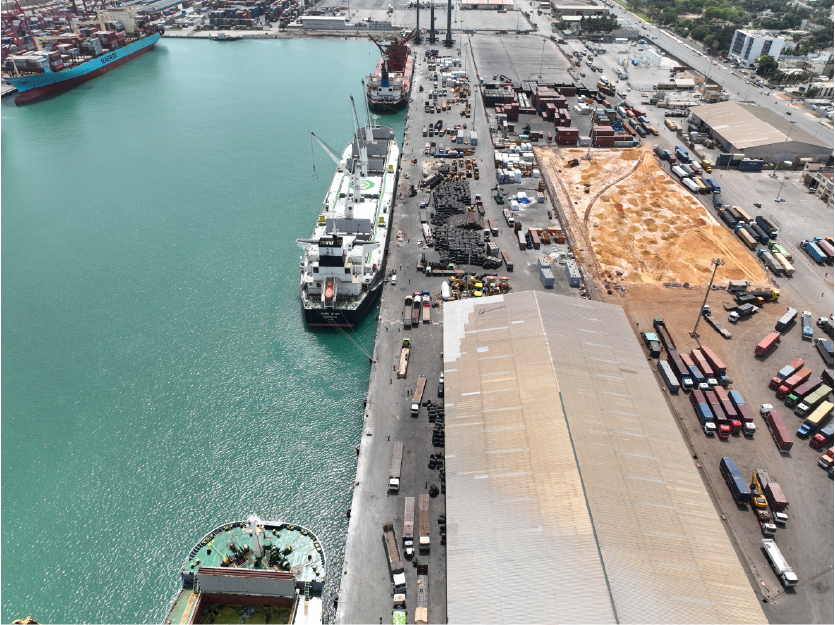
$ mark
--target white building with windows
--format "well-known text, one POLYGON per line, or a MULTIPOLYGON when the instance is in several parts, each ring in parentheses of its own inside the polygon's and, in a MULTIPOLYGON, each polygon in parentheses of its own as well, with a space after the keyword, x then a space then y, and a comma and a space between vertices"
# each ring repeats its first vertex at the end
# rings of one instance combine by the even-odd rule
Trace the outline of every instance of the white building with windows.
POLYGON ((752 67, 756 65, 756 59, 761 56, 768 55, 776 59, 780 56, 786 39, 774 36, 768 31, 745 30, 737 29, 731 44, 729 56, 743 66, 752 67))

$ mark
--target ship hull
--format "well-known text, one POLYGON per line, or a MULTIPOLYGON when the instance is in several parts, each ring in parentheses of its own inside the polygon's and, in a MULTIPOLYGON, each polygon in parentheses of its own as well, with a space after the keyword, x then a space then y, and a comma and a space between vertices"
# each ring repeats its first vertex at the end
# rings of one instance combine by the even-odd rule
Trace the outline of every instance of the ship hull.
POLYGON ((408 96, 396 102, 392 102, 388 101, 384 102, 378 102, 368 97, 369 106, 373 112, 386 114, 399 112, 405 108, 408 103, 408 96))
POLYGON ((324 310, 320 308, 306 308, 302 303, 302 308, 306 324, 311 327, 330 327, 351 328, 358 325, 370 308, 372 308, 382 290, 378 288, 368 293, 367 293, 357 308, 349 309, 336 308, 324 310))
POLYGON ((8 82, 17 88, 20 93, 15 98, 15 102, 19 104, 25 103, 53 92, 65 89, 85 82, 112 70, 148 51, 156 44, 160 37, 160 33, 154 33, 107 54, 90 60, 75 67, 57 72, 50 72, 22 77, 8 77, 8 82))

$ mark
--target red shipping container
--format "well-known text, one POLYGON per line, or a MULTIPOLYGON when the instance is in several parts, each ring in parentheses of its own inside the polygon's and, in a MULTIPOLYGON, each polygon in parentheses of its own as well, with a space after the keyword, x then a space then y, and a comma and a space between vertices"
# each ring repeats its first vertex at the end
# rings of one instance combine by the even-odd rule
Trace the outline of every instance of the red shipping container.
POLYGON ((793 440, 779 413, 775 410, 770 410, 766 416, 766 421, 775 443, 781 451, 789 451, 793 445, 793 440))
POLYGON ((724 374, 728 371, 724 364, 709 347, 703 345, 700 349, 705 358, 716 373, 720 374, 724 374))
POLYGON ((775 482, 770 482, 764 486, 765 495, 772 509, 776 512, 785 510, 789 505, 789 503, 784 495, 782 490, 779 484, 775 482))

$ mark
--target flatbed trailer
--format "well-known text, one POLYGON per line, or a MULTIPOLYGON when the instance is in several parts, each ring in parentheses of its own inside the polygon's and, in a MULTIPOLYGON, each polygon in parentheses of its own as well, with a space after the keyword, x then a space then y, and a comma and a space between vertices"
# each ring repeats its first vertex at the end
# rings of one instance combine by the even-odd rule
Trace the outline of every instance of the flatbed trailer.
POLYGON ((403 344, 401 351, 398 370, 397 371, 397 378, 407 378, 407 372, 410 349, 410 339, 404 339, 403 344))
POLYGON ((721 323, 714 319, 712 315, 703 315, 705 322, 712 327, 721 335, 726 339, 732 339, 732 334, 728 330, 723 327, 721 323))
POLYGON ((403 452, 404 445, 402 441, 395 441, 393 446, 389 477, 389 490, 393 492, 399 492, 402 462, 403 452))
POLYGON ((400 556, 393 524, 387 523, 383 525, 384 538, 387 554, 389 567, 392 578, 393 587, 398 591, 405 592, 406 588, 406 582, 403 562, 400 556))
POLYGON ((417 570, 417 593, 415 615, 415 625, 426 625, 428 622, 428 607, 429 601, 428 597, 429 593, 428 582, 428 565, 418 565, 417 570))
POLYGON ((419 325, 420 318, 421 302, 421 294, 415 294, 413 301, 412 318, 412 325, 416 327, 419 325))
POLYGON ((420 406, 425 388, 426 382, 427 381, 426 377, 420 376, 418 379, 416 389, 412 400, 411 409, 411 416, 416 418, 419 414, 420 406))
POLYGON ((660 317, 653 320, 653 325, 657 332, 662 343, 667 351, 673 350, 677 349, 675 343, 664 321, 660 317))
POLYGON ((418 501, 419 509, 419 548, 421 552, 429 551, 430 545, 430 500, 428 494, 421 494, 418 501))
POLYGON ((411 296, 406 296, 404 304, 404 313, 403 322, 405 328, 411 328, 411 317, 413 304, 413 300, 411 296))
POLYGON ((403 536, 404 541, 409 541, 414 539, 414 523, 415 501, 415 497, 405 497, 404 523, 403 536))

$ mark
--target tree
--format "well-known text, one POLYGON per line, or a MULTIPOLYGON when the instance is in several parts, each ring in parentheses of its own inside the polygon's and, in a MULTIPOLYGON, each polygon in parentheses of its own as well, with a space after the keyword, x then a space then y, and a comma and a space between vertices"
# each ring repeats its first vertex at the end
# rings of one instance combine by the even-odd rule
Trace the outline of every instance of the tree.
POLYGON ((662 24, 669 24, 673 25, 677 22, 678 16, 678 12, 675 6, 671 6, 667 5, 663 10, 661 14, 660 20, 662 24))
POLYGON ((761 76, 766 77, 773 75, 778 69, 778 64, 774 57, 767 55, 756 58, 756 61, 759 65, 756 71, 757 74, 761 76))

